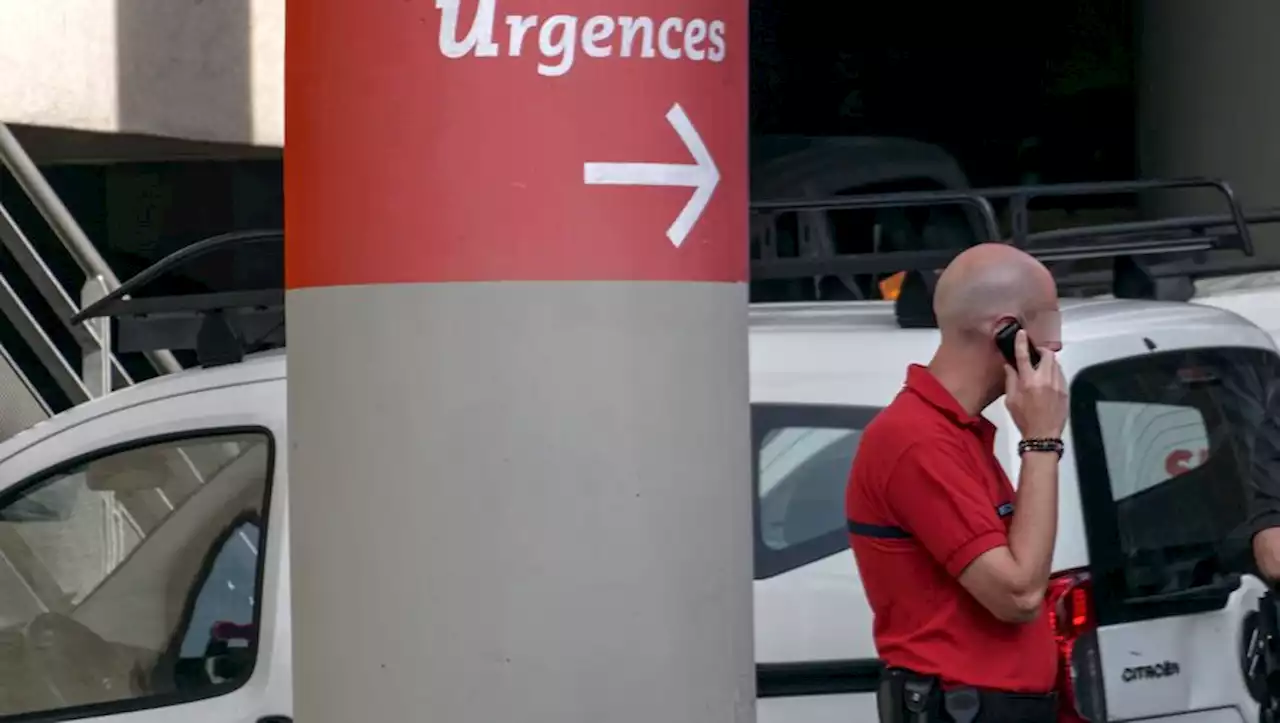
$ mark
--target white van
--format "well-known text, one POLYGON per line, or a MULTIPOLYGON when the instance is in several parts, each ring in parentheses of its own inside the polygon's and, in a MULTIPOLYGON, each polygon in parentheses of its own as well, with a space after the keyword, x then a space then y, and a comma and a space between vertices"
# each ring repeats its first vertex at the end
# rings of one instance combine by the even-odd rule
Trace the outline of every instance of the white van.
POLYGON ((1264 329, 1275 338, 1280 338, 1280 271, 1265 271, 1256 273, 1234 275, 1199 279, 1194 284, 1194 302, 1232 311, 1264 329))
MULTIPOLYGON (((291 714, 285 351, 277 349, 229 363, 164 376, 85 403, 0 443, 0 716, 113 723, 285 721, 291 714)), ((1064 302, 1064 366, 1072 393, 1050 609, 1066 671, 1061 685, 1074 715, 1088 721, 1144 719, 1252 723, 1257 712, 1256 684, 1242 665, 1242 632, 1264 586, 1231 565, 1242 516, 1242 488, 1256 381, 1276 372, 1280 359, 1269 335, 1233 313, 1185 303, 1115 300, 1064 302)), ((908 363, 928 361, 938 341, 937 330, 913 327, 909 290, 898 302, 760 304, 751 310, 751 389, 756 461, 754 479, 756 547, 756 649, 761 723, 872 723, 877 717, 873 691, 878 673, 869 612, 844 531, 843 489, 862 428, 900 389, 908 363)), ((151 321, 128 316, 129 301, 111 302, 124 338, 141 339, 128 324, 166 324, 169 347, 201 325, 227 319, 266 330, 281 319, 238 292, 225 300, 227 308, 259 307, 251 316, 209 316, 209 296, 181 311, 181 300, 143 299, 151 321)), ((1016 442, 1001 404, 987 412, 1000 429, 995 451, 1016 481, 1016 442)))
MULTIPOLYGON (((1187 720, 1252 721, 1258 709, 1240 662, 1243 625, 1265 588, 1257 579, 1237 574, 1244 500, 1239 479, 1247 468, 1247 452, 1239 443, 1250 431, 1248 384, 1278 368, 1276 350, 1267 334, 1232 314, 1187 304, 1127 301, 1064 302, 1064 349, 1059 358, 1071 385, 1072 413, 1061 472, 1060 514, 1052 593, 1065 668, 1073 671, 1069 696, 1081 718, 1091 721, 1193 716, 1187 720)), ((870 611, 856 577, 839 502, 859 431, 899 390, 907 362, 927 362, 937 343, 936 331, 899 331, 890 308, 862 304, 754 309, 751 338, 753 403, 759 459, 756 626, 761 721, 875 721, 874 690, 879 670, 871 637, 870 611)), ((1014 481, 1017 475, 1016 432, 1001 403, 986 410, 998 428, 996 453, 1014 481)))

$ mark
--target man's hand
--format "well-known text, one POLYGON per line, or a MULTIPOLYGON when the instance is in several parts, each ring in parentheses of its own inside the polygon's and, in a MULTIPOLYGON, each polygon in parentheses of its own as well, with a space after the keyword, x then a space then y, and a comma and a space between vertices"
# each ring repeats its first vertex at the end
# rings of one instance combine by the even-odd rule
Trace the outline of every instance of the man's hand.
POLYGON ((1252 544, 1255 561, 1264 578, 1270 581, 1280 581, 1280 528, 1270 528, 1259 531, 1253 538, 1252 544))
MULTIPOLYGON (((991 549, 976 558, 959 576, 959 582, 998 619, 1010 623, 1028 622, 1040 615, 1051 568, 1058 519, 1058 459, 1056 455, 1030 454, 1022 459, 1015 511, 1008 530, 1007 545, 991 549)), ((1015 341, 1016 368, 1006 365, 1006 406, 1024 438, 1060 438, 1069 410, 1064 377, 1051 350, 1041 347, 1039 366, 1031 367, 1026 331, 1019 331, 1015 341)))
POLYGON ((1064 428, 1069 410, 1065 379, 1052 351, 1045 348, 1038 349, 1040 356, 1039 366, 1033 367, 1030 362, 1028 340, 1025 330, 1020 330, 1015 340, 1015 353, 1017 368, 1006 364, 1006 405, 1013 420, 1024 438, 1059 438, 1064 428))

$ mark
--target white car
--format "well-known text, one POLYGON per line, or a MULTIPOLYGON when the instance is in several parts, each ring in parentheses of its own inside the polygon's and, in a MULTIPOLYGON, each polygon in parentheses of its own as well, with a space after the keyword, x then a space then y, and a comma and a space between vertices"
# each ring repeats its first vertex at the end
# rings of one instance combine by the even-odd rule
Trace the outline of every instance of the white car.
MULTIPOLYGON (((283 721, 292 713, 285 351, 276 349, 230 363, 163 376, 87 402, 0 443, 0 714, 119 723, 283 721)), ((1238 571, 1248 441, 1256 429, 1260 382, 1280 370, 1280 357, 1268 333, 1231 312, 1187 303, 1105 300, 1064 302, 1061 363, 1071 386, 1072 410, 1061 471, 1059 529, 1048 612, 1058 636, 1065 702, 1078 719, 1252 723, 1258 711, 1258 680, 1249 670, 1245 643, 1263 583, 1238 571)), ((936 328, 902 328, 898 307, 888 301, 759 305, 751 309, 750 342, 755 465, 755 535, 755 631, 761 723, 871 723, 877 719, 874 690, 879 672, 867 602, 848 546, 843 503, 846 478, 863 427, 900 390, 908 363, 928 361, 939 341, 936 328)), ((995 453, 1016 481, 1016 437, 1001 403, 986 412, 999 428, 995 453)))

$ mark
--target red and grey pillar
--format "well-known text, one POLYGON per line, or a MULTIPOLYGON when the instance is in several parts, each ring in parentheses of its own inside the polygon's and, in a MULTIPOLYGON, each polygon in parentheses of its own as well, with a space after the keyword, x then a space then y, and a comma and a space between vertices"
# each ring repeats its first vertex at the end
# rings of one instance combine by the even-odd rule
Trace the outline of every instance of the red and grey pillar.
POLYGON ((314 723, 389 720, 695 723, 754 720, 750 439, 747 370, 747 3, 743 0, 302 0, 287 14, 286 169, 293 635, 297 719, 314 723))

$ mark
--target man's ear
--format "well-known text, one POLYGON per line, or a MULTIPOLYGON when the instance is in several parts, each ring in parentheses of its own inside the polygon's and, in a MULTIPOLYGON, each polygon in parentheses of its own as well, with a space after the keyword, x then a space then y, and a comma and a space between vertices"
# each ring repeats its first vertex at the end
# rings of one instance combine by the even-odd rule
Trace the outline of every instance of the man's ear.
POLYGON ((1015 323, 1018 321, 1016 317, 1008 314, 997 317, 990 329, 989 334, 994 337, 999 331, 1011 323, 1015 323))

